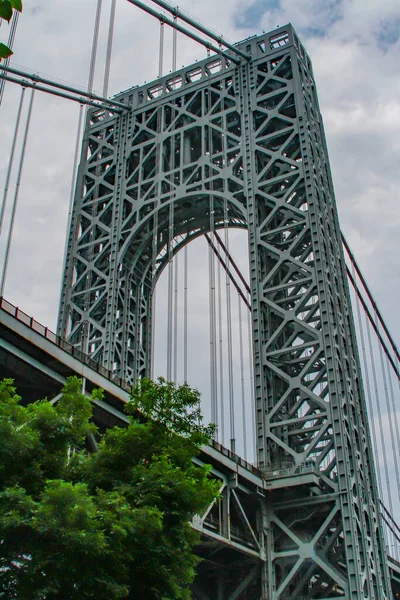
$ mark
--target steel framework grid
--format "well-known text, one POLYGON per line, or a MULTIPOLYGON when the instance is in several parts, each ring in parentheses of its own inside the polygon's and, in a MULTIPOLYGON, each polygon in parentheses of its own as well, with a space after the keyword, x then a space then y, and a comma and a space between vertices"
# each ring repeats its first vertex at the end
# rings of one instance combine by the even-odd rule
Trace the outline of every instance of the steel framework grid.
POLYGON ((290 24, 262 36, 250 38, 238 45, 253 58, 237 66, 224 57, 212 57, 145 86, 133 88, 117 97, 132 108, 120 116, 106 109, 88 111, 69 239, 58 332, 128 381, 150 374, 152 293, 157 277, 173 255, 198 235, 227 225, 248 228, 251 277, 258 463, 272 487, 264 505, 262 542, 267 554, 260 597, 273 600, 307 598, 389 599, 390 588, 383 536, 377 506, 377 492, 362 384, 338 221, 325 140, 310 59, 290 24))

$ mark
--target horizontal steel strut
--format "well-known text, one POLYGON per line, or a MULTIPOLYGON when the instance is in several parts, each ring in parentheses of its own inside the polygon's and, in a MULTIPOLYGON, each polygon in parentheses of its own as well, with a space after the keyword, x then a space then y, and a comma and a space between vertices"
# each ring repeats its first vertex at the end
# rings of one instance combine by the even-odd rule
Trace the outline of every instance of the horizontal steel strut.
POLYGON ((127 110, 128 106, 118 101, 110 99, 67 85, 40 76, 36 74, 27 72, 13 67, 8 67, 0 64, 0 69, 5 72, 1 77, 8 81, 29 87, 34 87, 39 90, 79 102, 96 107, 100 106, 97 102, 103 103, 112 107, 117 107, 127 110), (73 94, 78 94, 82 96, 76 97, 70 95, 58 93, 56 94, 53 90, 36 85, 38 83, 42 83, 60 90, 64 90, 73 94), (21 77, 25 77, 34 82, 34 84, 5 75, 11 73, 21 77))

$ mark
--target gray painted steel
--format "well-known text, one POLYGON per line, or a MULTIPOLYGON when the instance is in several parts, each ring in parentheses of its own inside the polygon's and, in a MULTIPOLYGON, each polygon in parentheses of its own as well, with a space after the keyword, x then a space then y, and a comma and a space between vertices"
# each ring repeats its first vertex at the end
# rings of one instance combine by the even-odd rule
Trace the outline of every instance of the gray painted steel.
POLYGON ((268 493, 253 508, 266 558, 263 566, 240 577, 249 584, 233 592, 220 573, 204 573, 195 590, 199 598, 263 598, 271 600, 311 598, 384 599, 391 595, 365 404, 338 221, 325 140, 310 59, 290 24, 263 36, 250 38, 237 46, 252 58, 237 65, 224 57, 212 57, 145 86, 133 88, 116 97, 131 106, 131 111, 120 115, 102 109, 88 112, 65 268, 58 332, 128 382, 150 373, 152 291, 157 278, 171 256, 196 237, 213 228, 224 228, 224 223, 248 229, 252 302, 258 465, 270 485, 268 493), (249 583, 258 580, 258 591, 249 583))

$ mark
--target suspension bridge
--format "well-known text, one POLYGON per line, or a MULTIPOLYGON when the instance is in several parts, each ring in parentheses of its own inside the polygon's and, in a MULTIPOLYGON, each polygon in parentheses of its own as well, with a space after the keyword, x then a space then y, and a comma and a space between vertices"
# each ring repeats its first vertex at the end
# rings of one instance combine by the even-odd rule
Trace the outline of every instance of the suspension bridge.
MULTIPOLYGON (((96 403, 94 417, 101 428, 124 422, 123 404, 128 401, 130 384, 137 378, 163 373, 169 380, 190 382, 198 370, 207 383, 203 409, 218 426, 216 438, 197 460, 213 465, 213 475, 221 481, 222 500, 192 520, 202 537, 198 552, 203 559, 192 592, 198 600, 271 599, 392 598, 400 595, 399 354, 394 340, 339 225, 323 127, 310 57, 291 25, 233 44, 164 0, 128 1, 160 21, 159 70, 157 79, 108 98, 115 6, 111 5, 103 92, 93 93, 101 7, 98 0, 87 90, 13 66, 1 63, 1 95, 5 84, 21 87, 1 207, 2 235, 5 239, 1 281, 0 360, 3 374, 16 377, 20 391, 29 401, 46 395, 55 401, 68 374, 84 376, 87 391, 98 385, 105 389, 105 399, 96 403), (6 300, 7 273, 34 100, 37 94, 51 94, 80 105, 69 208, 69 216, 57 333, 52 331, 6 300), (177 70, 177 32, 206 47, 207 58, 177 70), (173 28, 172 73, 162 74, 165 27, 173 28), (207 321, 191 322, 191 311, 199 303, 208 305, 207 321), (14 193, 9 192, 14 172, 14 193)), ((16 20, 10 31, 10 45, 16 33, 16 20)))

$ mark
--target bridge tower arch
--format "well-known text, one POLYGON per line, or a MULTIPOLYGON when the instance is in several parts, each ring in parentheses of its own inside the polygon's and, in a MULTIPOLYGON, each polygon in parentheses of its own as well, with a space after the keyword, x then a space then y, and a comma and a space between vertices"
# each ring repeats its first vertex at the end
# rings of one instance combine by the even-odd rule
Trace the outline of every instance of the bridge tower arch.
POLYGON ((250 56, 238 65, 225 56, 209 58, 150 83, 121 93, 117 99, 127 105, 127 111, 95 109, 88 112, 68 243, 58 332, 128 381, 150 374, 151 297, 156 279, 172 253, 202 233, 230 225, 248 228, 251 287, 257 452, 257 464, 271 483, 271 494, 266 500, 261 534, 266 551, 262 598, 273 600, 306 598, 387 599, 390 591, 366 409, 331 174, 311 62, 291 24, 261 36, 250 38, 237 46, 250 56))

